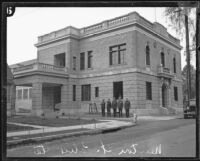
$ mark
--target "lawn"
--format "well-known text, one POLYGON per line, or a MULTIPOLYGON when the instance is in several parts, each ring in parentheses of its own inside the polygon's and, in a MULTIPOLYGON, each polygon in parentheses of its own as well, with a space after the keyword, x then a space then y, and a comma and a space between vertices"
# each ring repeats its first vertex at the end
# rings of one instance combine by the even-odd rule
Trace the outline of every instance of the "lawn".
POLYGON ((26 126, 22 126, 10 124, 7 124, 7 132, 12 132, 19 131, 23 131, 37 129, 32 127, 26 126))
POLYGON ((21 123, 35 125, 43 126, 56 127, 68 126, 79 125, 95 123, 95 122, 97 123, 101 121, 90 120, 76 119, 71 118, 69 119, 65 118, 67 119, 61 118, 63 119, 59 118, 47 118, 43 119, 38 117, 32 117, 28 116, 30 117, 21 117, 11 118, 7 118, 7 121, 10 122, 17 123, 21 123))

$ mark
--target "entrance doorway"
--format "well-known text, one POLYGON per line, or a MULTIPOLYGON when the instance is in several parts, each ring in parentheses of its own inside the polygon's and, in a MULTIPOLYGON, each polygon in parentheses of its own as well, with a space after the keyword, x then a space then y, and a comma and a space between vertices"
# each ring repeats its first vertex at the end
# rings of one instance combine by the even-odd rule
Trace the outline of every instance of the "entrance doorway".
POLYGON ((120 95, 123 100, 123 82, 121 81, 119 82, 113 82, 113 98, 114 96, 117 100, 118 99, 120 95))
POLYGON ((164 83, 162 86, 162 107, 167 107, 167 87, 164 83))
POLYGON ((58 108, 60 107, 61 99, 61 86, 55 86, 54 89, 54 111, 60 110, 58 108))

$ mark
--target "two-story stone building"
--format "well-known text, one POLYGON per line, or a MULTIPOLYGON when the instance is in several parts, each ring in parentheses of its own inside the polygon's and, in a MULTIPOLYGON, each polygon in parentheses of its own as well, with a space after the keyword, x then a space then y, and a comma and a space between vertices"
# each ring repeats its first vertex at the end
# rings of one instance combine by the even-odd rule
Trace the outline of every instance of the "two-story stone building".
POLYGON ((48 111, 54 111, 58 106, 61 112, 70 113, 88 112, 87 104, 91 102, 96 102, 99 106, 100 100, 121 96, 130 99, 131 103, 131 108, 136 110, 138 114, 166 113, 173 112, 182 112, 182 91, 180 41, 169 34, 166 28, 157 22, 151 23, 136 12, 134 12, 109 20, 104 21, 94 25, 79 29, 71 26, 38 37, 38 41, 35 45, 37 48, 37 61, 29 64, 19 66, 12 69, 14 74, 16 85, 32 86, 32 111, 34 115, 39 115, 43 112, 48 111))

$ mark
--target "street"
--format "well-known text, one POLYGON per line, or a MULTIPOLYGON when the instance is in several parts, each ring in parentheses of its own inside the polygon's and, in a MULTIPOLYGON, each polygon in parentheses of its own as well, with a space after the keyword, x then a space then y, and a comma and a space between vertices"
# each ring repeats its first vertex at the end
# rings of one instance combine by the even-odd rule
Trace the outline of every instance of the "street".
POLYGON ((196 128, 194 119, 174 119, 172 120, 153 121, 143 120, 139 121, 137 125, 133 127, 121 130, 103 134, 93 135, 85 135, 78 137, 73 137, 41 144, 24 146, 13 148, 7 150, 7 157, 195 157, 196 151, 196 128))

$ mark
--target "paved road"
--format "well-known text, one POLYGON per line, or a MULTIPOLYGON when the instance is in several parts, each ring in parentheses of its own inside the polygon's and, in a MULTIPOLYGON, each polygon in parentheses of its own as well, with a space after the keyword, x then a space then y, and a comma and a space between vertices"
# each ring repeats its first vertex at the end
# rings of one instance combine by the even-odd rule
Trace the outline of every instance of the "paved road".
POLYGON ((195 145, 196 141, 195 136, 195 119, 174 119, 176 120, 148 121, 140 121, 137 126, 122 130, 110 133, 88 136, 84 136, 65 139, 55 141, 48 143, 15 148, 16 149, 7 149, 7 156, 12 157, 56 157, 121 157, 136 157, 140 156, 165 157, 195 157, 195 145))

